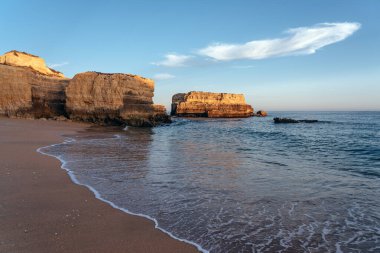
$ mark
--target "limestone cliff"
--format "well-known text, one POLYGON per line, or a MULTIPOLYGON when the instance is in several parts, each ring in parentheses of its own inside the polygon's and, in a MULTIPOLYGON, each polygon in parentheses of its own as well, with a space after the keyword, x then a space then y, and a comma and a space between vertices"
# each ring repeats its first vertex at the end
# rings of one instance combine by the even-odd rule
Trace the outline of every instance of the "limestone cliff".
POLYGON ((154 126, 160 123, 170 122, 170 118, 166 112, 165 107, 153 104, 154 81, 149 79, 133 75, 123 74, 106 74, 94 72, 78 73, 72 80, 65 78, 62 74, 45 66, 44 60, 36 56, 16 51, 11 51, 0 57, 0 115, 37 118, 56 118, 62 116, 68 117, 74 120, 108 124, 115 124, 139 126, 154 126))
POLYGON ((161 122, 169 122, 170 120, 163 106, 153 105, 154 85, 153 80, 134 75, 124 74, 110 74, 95 72, 86 72, 75 75, 66 88, 66 110, 71 119, 78 120, 110 124, 121 124, 125 123, 129 125, 140 126, 154 126, 161 122))
POLYGON ((203 92, 199 92, 191 91, 193 92, 175 94, 172 98, 172 108, 171 113, 172 115, 190 117, 200 117, 223 118, 246 117, 253 116, 253 109, 250 105, 246 104, 245 100, 244 95, 240 94, 220 93, 203 92))
POLYGON ((31 69, 43 75, 54 77, 59 77, 64 78, 63 74, 55 70, 51 69, 47 67, 45 61, 41 58, 40 57, 23 52, 19 52, 19 51, 14 50, 9 52, 8 52, 1 56, 0 57, 0 64, 8 65, 11 66, 26 67, 31 69))
POLYGON ((43 117, 50 118, 66 114, 64 110, 65 98, 64 87, 67 85, 69 80, 52 74, 45 74, 31 67, 26 67, 28 63, 39 61, 34 58, 44 61, 40 58, 23 53, 20 58, 8 57, 9 53, 0 57, 0 115, 24 117, 43 117), (24 63, 22 59, 26 61, 24 63))

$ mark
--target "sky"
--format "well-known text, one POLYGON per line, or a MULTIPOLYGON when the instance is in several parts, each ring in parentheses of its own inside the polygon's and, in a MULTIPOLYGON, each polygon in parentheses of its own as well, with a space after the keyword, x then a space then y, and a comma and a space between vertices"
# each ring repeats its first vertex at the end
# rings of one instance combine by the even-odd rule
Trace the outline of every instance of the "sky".
POLYGON ((80 72, 91 71, 138 74, 155 80, 155 103, 163 104, 169 108, 172 95, 179 92, 200 91, 243 93, 256 110, 380 110, 380 0, 294 0, 290 1, 270 0, 263 1, 245 0, 191 0, 81 1, 58 1, 2 0, 0 4, 0 54, 13 50, 23 51, 43 57, 48 65, 70 77, 80 72))

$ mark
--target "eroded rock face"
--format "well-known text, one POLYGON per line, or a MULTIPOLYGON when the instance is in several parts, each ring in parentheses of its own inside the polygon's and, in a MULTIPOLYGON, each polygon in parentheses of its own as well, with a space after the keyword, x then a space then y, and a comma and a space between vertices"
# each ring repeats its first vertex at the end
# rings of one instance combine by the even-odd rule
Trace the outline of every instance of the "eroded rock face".
POLYGON ((47 67, 45 61, 41 58, 40 57, 23 52, 19 52, 19 51, 14 50, 9 52, 8 52, 1 56, 0 57, 0 64, 2 64, 12 66, 24 67, 29 68, 43 75, 53 77, 57 77, 64 78, 63 74, 55 70, 51 69, 47 67))
POLYGON ((253 107, 245 103, 245 99, 243 94, 218 93, 204 92, 197 92, 193 91, 188 93, 181 93, 175 94, 172 98, 172 107, 171 114, 173 115, 185 117, 199 117, 222 118, 245 117, 253 116, 253 107))
POLYGON ((15 67, 8 66, 0 64, 0 115, 13 116, 30 113, 32 106, 31 86, 28 81, 29 77, 27 70, 15 67))
POLYGON ((48 77, 41 75, 37 74, 32 76, 31 80, 32 96, 32 109, 34 117, 39 118, 43 117, 46 118, 55 118, 61 116, 68 117, 65 108, 66 100, 65 87, 69 84, 69 79, 63 78, 48 77))
POLYGON ((25 68, 24 66, 13 66, 2 64, 0 64, 0 115, 23 117, 30 117, 41 118, 39 117, 51 118, 62 115, 65 115, 65 96, 64 89, 69 80, 65 78, 55 77, 44 75, 29 68, 25 68))
POLYGON ((79 73, 71 80, 66 78, 59 72, 46 67, 44 60, 36 56, 16 51, 11 51, 0 57, 0 115, 22 117, 64 119, 68 117, 74 120, 108 124, 115 124, 139 126, 152 126, 170 122, 170 118, 167 114, 164 106, 154 105, 153 101, 154 81, 139 76, 124 74, 108 74, 93 72, 79 73))
POLYGON ((110 74, 95 72, 86 72, 75 75, 66 88, 66 109, 68 114, 71 119, 98 123, 115 124, 124 124, 136 126, 154 126, 160 123, 165 123, 171 121, 163 106, 153 105, 154 85, 153 80, 134 75, 124 74, 110 74))

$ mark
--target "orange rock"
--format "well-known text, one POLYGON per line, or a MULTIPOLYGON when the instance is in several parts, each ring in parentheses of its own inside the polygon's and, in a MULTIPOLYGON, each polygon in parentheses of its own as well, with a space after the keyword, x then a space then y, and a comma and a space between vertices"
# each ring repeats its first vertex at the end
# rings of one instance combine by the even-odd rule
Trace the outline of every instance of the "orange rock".
POLYGON ((64 78, 63 74, 46 67, 44 59, 22 52, 12 51, 0 56, 0 115, 5 115, 11 117, 49 118, 63 120, 67 117, 76 120, 107 124, 125 124, 137 126, 152 126, 170 122, 170 118, 167 114, 164 106, 153 104, 154 86, 153 80, 135 75, 125 74, 109 74, 94 72, 86 72, 75 75, 73 79, 64 78))
POLYGON ((51 69, 47 67, 45 61, 41 58, 37 56, 23 52, 19 52, 19 51, 14 50, 9 52, 8 52, 1 56, 0 57, 0 64, 8 65, 12 66, 25 67, 30 68, 35 71, 39 73, 47 76, 64 78, 64 75, 58 71, 51 69))
POLYGON ((250 105, 246 104, 245 99, 243 94, 218 93, 204 92, 199 92, 191 91, 193 92, 175 94, 172 99, 172 109, 171 113, 172 115, 188 117, 203 117, 220 118, 243 117, 248 117, 253 116, 253 109, 250 105))
POLYGON ((56 116, 65 115, 64 107, 65 103, 65 96, 64 89, 70 79, 47 76, 28 68, 0 64, 0 115, 23 117, 29 117, 38 118, 42 117, 47 118, 51 118, 56 116))
POLYGON ((71 119, 83 121, 111 124, 121 124, 125 123, 129 125, 142 126, 154 126, 161 122, 165 123, 170 121, 164 106, 154 105, 152 100, 154 93, 154 81, 149 79, 134 75, 126 74, 113 74, 94 72, 77 73, 66 88, 66 110, 71 119))
POLYGON ((11 51, 0 56, 0 114, 3 115, 22 117, 49 118, 60 116, 65 114, 64 110, 65 98, 64 89, 70 79, 65 79, 63 74, 57 71, 50 69, 46 66, 45 61, 41 58, 27 53, 15 51, 11 51))
POLYGON ((256 116, 262 117, 266 117, 268 115, 266 111, 260 110, 256 112, 256 116))

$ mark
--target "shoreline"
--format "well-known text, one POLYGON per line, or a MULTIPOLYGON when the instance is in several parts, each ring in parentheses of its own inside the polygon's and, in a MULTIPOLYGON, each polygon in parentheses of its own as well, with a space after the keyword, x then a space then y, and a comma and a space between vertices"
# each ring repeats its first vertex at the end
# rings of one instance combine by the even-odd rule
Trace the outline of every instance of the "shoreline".
POLYGON ((0 160, 1 183, 0 189, 4 194, 0 198, 0 228, 0 252, 11 252, 179 252, 207 252, 195 243, 181 239, 158 227, 155 219, 142 214, 135 214, 106 200, 94 189, 77 181, 68 168, 64 168, 64 161, 41 151, 44 147, 64 142, 64 136, 85 130, 89 125, 81 123, 47 121, 20 119, 10 119, 0 117, 0 141, 1 145, 0 160), (60 168, 53 170, 52 166, 60 168))
MULTIPOLYGON (((46 156, 53 157, 57 159, 61 162, 61 169, 65 170, 73 183, 85 187, 93 193, 95 198, 110 205, 110 206, 127 214, 144 218, 154 222, 154 228, 159 230, 168 235, 172 238, 181 242, 189 244, 197 248, 198 251, 204 253, 208 253, 208 251, 204 249, 199 245, 189 240, 180 238, 174 235, 170 232, 160 227, 157 220, 150 216, 140 213, 136 213, 132 212, 125 208, 121 207, 110 201, 102 197, 102 196, 96 189, 89 185, 80 182, 72 172, 69 168, 65 167, 66 161, 57 156, 51 155, 40 150, 46 148, 62 143, 54 144, 38 148, 36 151, 46 156)), ((75 142, 75 140, 64 140, 63 143, 68 142, 75 142)))

